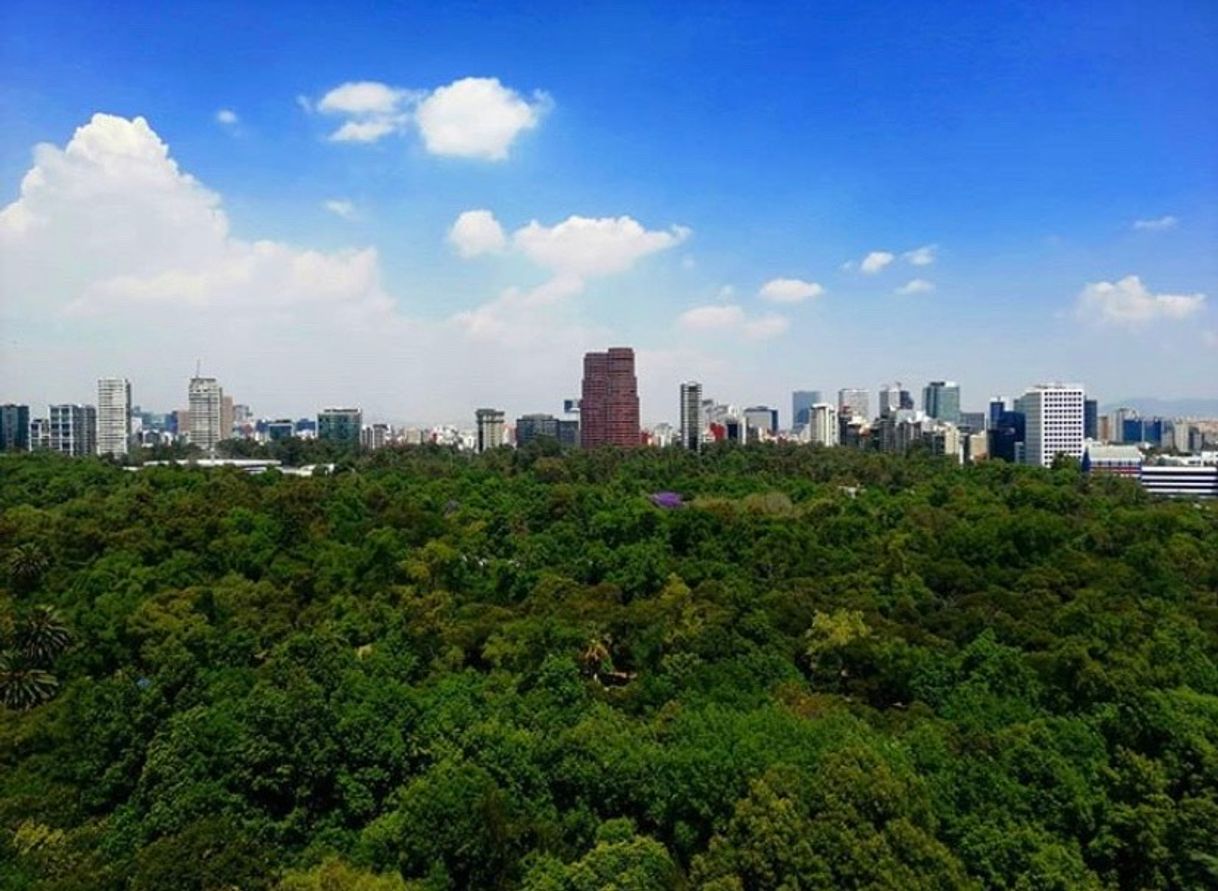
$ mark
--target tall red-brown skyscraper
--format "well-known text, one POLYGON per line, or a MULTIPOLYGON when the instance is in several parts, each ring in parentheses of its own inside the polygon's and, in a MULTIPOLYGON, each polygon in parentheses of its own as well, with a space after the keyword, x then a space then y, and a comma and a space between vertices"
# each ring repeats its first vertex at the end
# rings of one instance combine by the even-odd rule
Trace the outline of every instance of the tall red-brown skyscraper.
POLYGON ((584 448, 593 448, 604 445, 635 447, 641 444, 639 405, 633 349, 619 347, 603 352, 593 352, 585 354, 580 412, 581 444, 584 448))

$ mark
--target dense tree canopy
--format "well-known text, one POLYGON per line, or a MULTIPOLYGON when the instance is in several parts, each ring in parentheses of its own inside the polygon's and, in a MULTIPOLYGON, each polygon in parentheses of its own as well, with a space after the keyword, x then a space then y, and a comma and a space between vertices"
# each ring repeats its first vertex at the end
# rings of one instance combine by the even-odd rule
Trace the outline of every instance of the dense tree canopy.
POLYGON ((795 447, 560 454, 545 446, 473 457, 435 448, 389 449, 341 460, 334 473, 306 478, 175 467, 124 468, 39 454, 0 459, 0 889, 266 889, 270 891, 437 891, 441 889, 807 891, 814 889, 1193 889, 1218 885, 1218 505, 1151 500, 1129 481, 1085 475, 1069 464, 1049 470, 795 447), (650 495, 677 491, 681 507, 650 495))

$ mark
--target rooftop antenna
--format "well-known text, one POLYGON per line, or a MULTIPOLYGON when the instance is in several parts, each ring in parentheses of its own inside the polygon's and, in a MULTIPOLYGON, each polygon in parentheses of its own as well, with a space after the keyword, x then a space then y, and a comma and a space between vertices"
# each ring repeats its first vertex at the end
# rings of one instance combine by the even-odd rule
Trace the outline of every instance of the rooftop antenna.
POLYGON ((197 378, 201 376, 201 359, 197 359, 196 364, 196 373, 195 377, 197 378))

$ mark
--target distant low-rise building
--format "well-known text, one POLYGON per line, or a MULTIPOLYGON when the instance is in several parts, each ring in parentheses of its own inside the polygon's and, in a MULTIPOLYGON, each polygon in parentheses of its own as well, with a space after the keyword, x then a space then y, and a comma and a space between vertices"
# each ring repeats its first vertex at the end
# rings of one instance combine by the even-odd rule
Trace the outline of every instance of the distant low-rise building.
POLYGON ((960 418, 958 426, 962 434, 967 435, 975 433, 983 433, 987 428, 987 417, 985 412, 966 412, 962 411, 958 414, 960 418))
POLYGON ((291 439, 295 434, 295 427, 294 422, 290 419, 279 419, 266 422, 265 433, 267 441, 272 442, 277 442, 291 439))
POLYGON ((51 427, 49 418, 35 418, 30 421, 29 440, 29 451, 49 451, 51 447, 51 427))
POLYGON ((776 435, 778 431, 778 411, 764 405, 746 407, 743 412, 743 417, 749 428, 762 434, 766 437, 771 437, 776 435))
POLYGON ((535 413, 519 417, 516 422, 516 447, 523 447, 541 438, 549 438, 564 447, 577 447, 579 443, 578 438, 578 421, 567 419, 561 419, 546 413, 535 413))
POLYGON ((654 426, 650 431, 650 436, 649 445, 662 448, 680 443, 680 433, 679 429, 668 423, 662 422, 654 426))
POLYGON ((1144 460, 1143 453, 1138 446, 1130 444, 1110 444, 1088 441, 1085 445, 1082 465, 1085 472, 1108 473, 1137 479, 1144 460))
POLYGON ((1198 464, 1143 464, 1139 471, 1138 480, 1142 487, 1150 494, 1177 497, 1210 498, 1218 497, 1218 466, 1198 464))
POLYGON ((937 421, 924 427, 921 431, 921 442, 929 449, 932 454, 949 457, 961 463, 964 458, 964 440, 958 427, 948 422, 937 421))
POLYGON ((968 435, 963 439, 964 451, 963 459, 968 463, 972 463, 988 459, 988 432, 977 432, 968 435))
POLYGON ((390 442, 391 432, 389 425, 382 423, 375 423, 363 428, 361 432, 361 444, 364 449, 375 450, 385 447, 390 442))

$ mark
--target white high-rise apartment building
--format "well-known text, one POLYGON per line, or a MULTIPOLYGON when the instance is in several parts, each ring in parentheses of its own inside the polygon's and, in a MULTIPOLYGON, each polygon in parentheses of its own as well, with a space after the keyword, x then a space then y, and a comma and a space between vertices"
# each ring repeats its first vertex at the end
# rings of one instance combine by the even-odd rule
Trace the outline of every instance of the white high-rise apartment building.
POLYGON ((839 446, 840 439, 838 419, 838 413, 835 407, 828 403, 818 403, 811 406, 809 410, 808 436, 811 443, 829 446, 839 446))
POLYGON ((685 448, 696 451, 700 449, 702 442, 704 425, 702 407, 702 388, 699 382, 688 381, 680 384, 680 443, 685 448))
POLYGON ((100 378, 98 382, 97 423, 97 455, 123 457, 128 454, 131 432, 131 384, 126 378, 100 378))
POLYGON ((865 389, 846 388, 838 390, 838 407, 841 412, 848 408, 852 417, 865 420, 869 420, 869 392, 865 389))
POLYGON ((190 380, 188 390, 188 404, 190 424, 190 442, 206 452, 213 452, 216 446, 225 436, 222 425, 223 405, 223 390, 215 378, 194 377, 190 380))
POLYGON ((1031 465, 1050 466, 1057 455, 1067 455, 1081 460, 1084 446, 1084 389, 1080 384, 1040 384, 1025 391, 1018 401, 1019 409, 1025 416, 1025 438, 1024 463, 1031 465))

